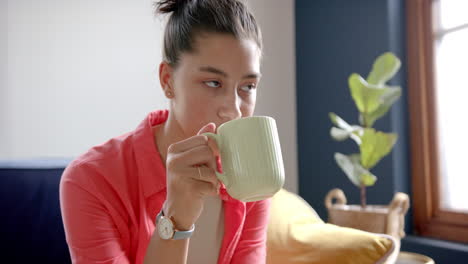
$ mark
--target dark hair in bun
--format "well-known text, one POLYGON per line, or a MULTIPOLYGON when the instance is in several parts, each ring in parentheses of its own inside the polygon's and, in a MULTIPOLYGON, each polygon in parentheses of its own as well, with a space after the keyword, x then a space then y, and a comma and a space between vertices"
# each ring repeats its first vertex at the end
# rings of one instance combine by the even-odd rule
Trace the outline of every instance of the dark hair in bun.
POLYGON ((175 12, 180 8, 186 3, 190 0, 163 0, 155 3, 157 10, 157 12, 162 13, 168 13, 175 12))
POLYGON ((182 52, 194 52, 194 41, 197 34, 204 33, 216 33, 229 34, 239 39, 244 38, 249 38, 256 42, 259 48, 262 49, 262 40, 260 28, 258 26, 255 19, 242 0, 161 0, 155 2, 156 14, 170 14, 166 27, 164 37, 163 57, 172 67, 177 67, 182 52))

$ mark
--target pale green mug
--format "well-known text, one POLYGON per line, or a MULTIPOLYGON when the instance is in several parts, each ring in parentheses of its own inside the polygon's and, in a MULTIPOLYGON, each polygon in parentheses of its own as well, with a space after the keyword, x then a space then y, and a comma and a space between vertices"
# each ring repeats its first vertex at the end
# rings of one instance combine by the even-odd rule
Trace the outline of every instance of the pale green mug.
POLYGON ((203 134, 216 141, 220 152, 223 173, 216 172, 218 179, 223 182, 229 195, 234 198, 245 202, 249 202, 261 200, 271 197, 283 187, 285 177, 283 161, 275 119, 264 116, 254 116, 233 120, 222 124, 217 130, 217 134, 209 133, 203 134))

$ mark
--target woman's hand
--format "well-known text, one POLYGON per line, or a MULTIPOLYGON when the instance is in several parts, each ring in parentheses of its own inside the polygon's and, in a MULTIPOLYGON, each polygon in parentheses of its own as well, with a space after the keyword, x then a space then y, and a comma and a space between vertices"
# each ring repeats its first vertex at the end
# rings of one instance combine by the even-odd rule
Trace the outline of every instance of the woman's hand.
POLYGON ((163 207, 165 215, 173 218, 177 229, 182 230, 189 230, 199 217, 203 209, 204 197, 217 195, 220 185, 215 173, 217 169, 216 158, 214 151, 209 145, 209 141, 208 137, 200 134, 208 132, 215 132, 217 126, 213 123, 209 123, 200 130, 197 135, 173 144, 169 146, 168 150, 166 163, 167 177, 167 198, 163 207))

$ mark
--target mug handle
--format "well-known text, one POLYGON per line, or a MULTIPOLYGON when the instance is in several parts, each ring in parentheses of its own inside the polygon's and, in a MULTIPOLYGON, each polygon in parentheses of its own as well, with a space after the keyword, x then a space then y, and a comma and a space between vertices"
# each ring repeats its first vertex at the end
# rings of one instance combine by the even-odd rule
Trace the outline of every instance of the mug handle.
MULTIPOLYGON (((202 134, 215 141, 219 149, 220 148, 221 148, 220 142, 221 143, 220 139, 220 135, 208 132, 202 134)), ((225 174, 224 173, 220 173, 216 170, 215 172, 219 180, 221 180, 226 187, 229 185, 228 180, 225 174)))

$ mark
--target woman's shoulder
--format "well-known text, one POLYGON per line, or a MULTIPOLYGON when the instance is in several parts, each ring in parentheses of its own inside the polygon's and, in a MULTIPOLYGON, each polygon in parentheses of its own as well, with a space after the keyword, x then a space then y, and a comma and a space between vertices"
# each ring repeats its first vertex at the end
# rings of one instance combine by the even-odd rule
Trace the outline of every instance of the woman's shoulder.
POLYGON ((123 135, 111 139, 103 143, 93 147, 73 160, 66 168, 62 176, 62 181, 69 181, 81 185, 88 185, 92 182, 99 181, 99 178, 109 178, 110 174, 115 181, 120 175, 124 168, 129 166, 130 161, 133 160, 133 151, 131 139, 132 137, 132 131, 123 135))

